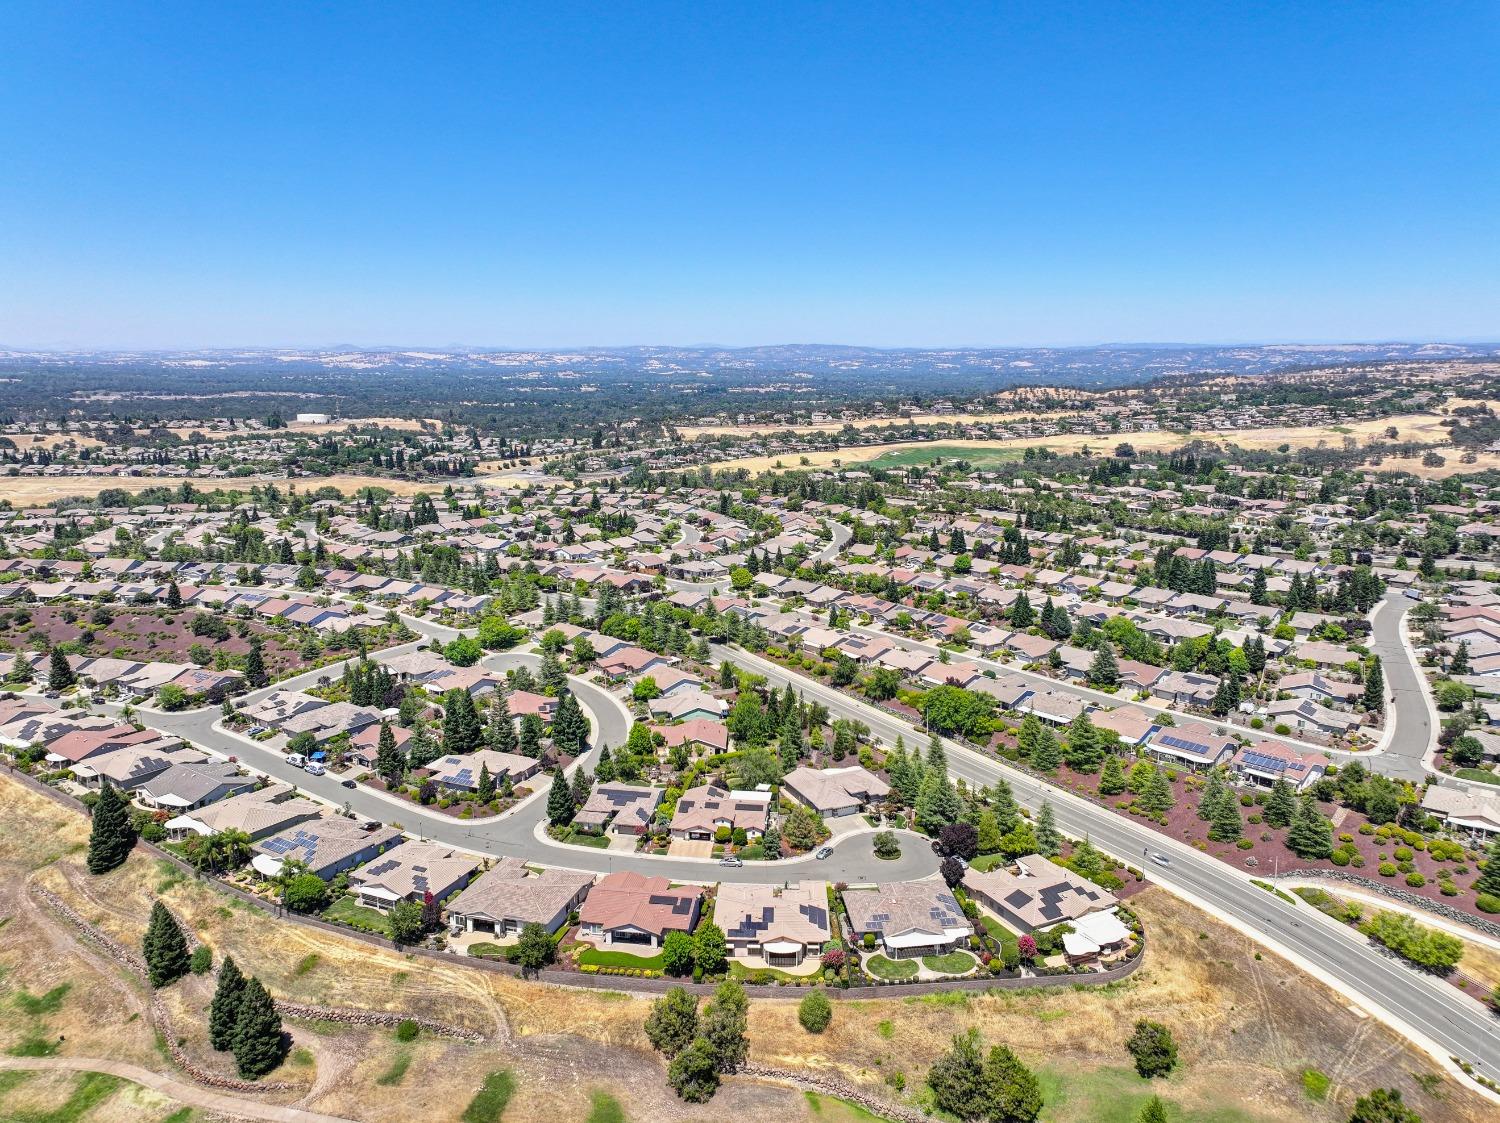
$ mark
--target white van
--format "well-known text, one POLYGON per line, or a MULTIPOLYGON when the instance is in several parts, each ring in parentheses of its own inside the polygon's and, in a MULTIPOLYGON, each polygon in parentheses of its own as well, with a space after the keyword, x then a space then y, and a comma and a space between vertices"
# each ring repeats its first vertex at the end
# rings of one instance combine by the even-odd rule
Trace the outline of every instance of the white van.
POLYGON ((286 756, 286 762, 290 765, 297 768, 303 768, 307 763, 306 758, 303 754, 295 753, 291 753, 286 756))

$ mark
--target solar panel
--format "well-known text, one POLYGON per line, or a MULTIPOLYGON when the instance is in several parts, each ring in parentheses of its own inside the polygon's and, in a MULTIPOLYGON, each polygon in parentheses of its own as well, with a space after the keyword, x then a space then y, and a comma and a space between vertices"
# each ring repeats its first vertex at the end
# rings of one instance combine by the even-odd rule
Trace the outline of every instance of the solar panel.
POLYGON ((1288 763, 1281 758, 1258 752, 1246 752, 1242 758, 1245 764, 1250 767, 1267 771, 1282 771, 1286 769, 1288 763))
POLYGON ((1168 747, 1180 749, 1193 752, 1202 753, 1207 751, 1208 746, 1173 735, 1167 734, 1157 736, 1157 742, 1168 747))

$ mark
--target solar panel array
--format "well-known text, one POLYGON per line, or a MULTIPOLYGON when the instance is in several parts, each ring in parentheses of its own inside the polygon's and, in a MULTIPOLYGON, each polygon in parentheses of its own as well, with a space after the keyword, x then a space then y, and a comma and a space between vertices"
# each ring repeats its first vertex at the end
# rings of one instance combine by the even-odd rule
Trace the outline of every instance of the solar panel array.
POLYGON ((1259 752, 1245 752, 1241 759, 1246 766, 1260 770, 1277 772, 1284 771, 1289 763, 1284 759, 1259 752))
POLYGON ((1208 746, 1201 743, 1192 741, 1170 734, 1163 734, 1156 737, 1156 742, 1165 746, 1203 754, 1208 751, 1208 746))

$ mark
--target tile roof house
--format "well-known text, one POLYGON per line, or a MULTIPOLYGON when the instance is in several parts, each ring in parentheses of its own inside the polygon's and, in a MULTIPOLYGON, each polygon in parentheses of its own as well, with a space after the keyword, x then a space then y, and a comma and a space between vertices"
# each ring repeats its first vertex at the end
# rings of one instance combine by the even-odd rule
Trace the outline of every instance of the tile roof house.
POLYGON ((504 937, 518 934, 525 924, 535 922, 543 925, 549 933, 557 932, 590 891, 594 875, 559 869, 547 869, 533 874, 521 860, 506 857, 473 882, 448 905, 446 911, 450 926, 457 930, 490 933, 504 937))
POLYGON ((1500 795, 1486 791, 1452 788, 1437 784, 1428 787, 1421 804, 1422 808, 1442 820, 1449 829, 1468 833, 1481 838, 1500 836, 1500 795))
POLYGON ((1040 855, 1017 858, 1016 873, 1000 868, 984 872, 966 871, 964 882, 972 897, 1007 923, 1026 933, 1047 928, 1102 910, 1112 910, 1118 902, 1112 893, 1040 855))
POLYGON ((1146 746, 1147 753, 1172 765, 1184 765, 1196 769, 1208 769, 1223 763, 1233 752, 1237 744, 1231 736, 1214 732, 1212 728, 1197 722, 1186 722, 1173 726, 1165 726, 1152 735, 1146 746))
POLYGON ((478 790, 482 771, 487 768, 491 777, 498 781, 507 774, 513 783, 519 783, 538 773, 541 762, 530 757, 486 749, 480 749, 468 754, 451 754, 432 761, 423 771, 439 786, 457 790, 473 792, 478 790))
POLYGON ((667 878, 628 870, 610 874, 599 880, 580 911, 580 935, 605 946, 617 944, 657 947, 671 931, 691 932, 697 922, 703 898, 703 888, 696 886, 673 887, 667 878))
POLYGON ((464 887, 480 864, 479 859, 456 851, 450 847, 426 842, 407 842, 349 873, 349 882, 362 905, 383 911, 404 900, 423 902, 429 892, 438 903, 464 887))
POLYGON ((1298 752, 1278 743, 1261 741, 1238 749, 1228 764, 1235 781, 1269 788, 1278 779, 1284 779, 1297 791, 1305 790, 1325 774, 1327 763, 1326 759, 1298 752))
POLYGON ((653 734, 661 735, 667 747, 683 744, 691 748, 700 747, 714 753, 726 753, 729 743, 729 731, 722 722, 696 718, 674 725, 653 725, 649 727, 653 734))
POLYGON ((825 942, 831 939, 827 882, 805 881, 784 887, 752 883, 726 883, 720 886, 715 905, 714 921, 724 931, 731 954, 739 958, 760 957, 768 967, 797 967, 806 957, 819 955, 825 942))
POLYGON ((663 790, 659 788, 634 786, 620 783, 596 782, 588 799, 573 818, 572 825, 577 829, 626 835, 642 835, 647 830, 663 800, 663 790))
POLYGON ((768 824, 770 809, 770 791, 727 791, 712 785, 702 785, 683 792, 677 802, 670 828, 671 837, 705 840, 713 838, 717 828, 744 829, 749 837, 756 837, 763 833, 768 824))
POLYGON ((305 863, 311 871, 326 880, 345 870, 362 863, 402 843, 401 832, 391 827, 378 827, 369 831, 362 822, 338 815, 326 814, 285 828, 255 843, 253 847, 252 867, 263 876, 274 877, 279 873, 285 861, 290 859, 305 863))
POLYGON ((843 897, 854 937, 861 940, 866 933, 875 933, 888 957, 896 958, 943 954, 967 939, 973 930, 952 892, 941 881, 926 880, 913 882, 881 883, 870 889, 844 890, 843 897))
POLYGON ((784 795, 806 805, 824 816, 836 817, 856 814, 864 810, 871 802, 884 798, 891 791, 888 784, 861 766, 856 766, 816 769, 800 766, 787 774, 781 783, 784 795))

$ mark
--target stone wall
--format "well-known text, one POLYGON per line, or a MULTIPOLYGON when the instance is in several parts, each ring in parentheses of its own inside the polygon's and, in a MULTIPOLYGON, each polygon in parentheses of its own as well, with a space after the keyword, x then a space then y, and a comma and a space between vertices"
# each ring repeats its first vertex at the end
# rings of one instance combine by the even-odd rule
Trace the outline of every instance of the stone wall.
POLYGON ((1341 870, 1313 868, 1283 872, 1278 879, 1316 879, 1342 882, 1468 926, 1495 938, 1500 938, 1500 923, 1482 918, 1429 898, 1380 882, 1341 870))

